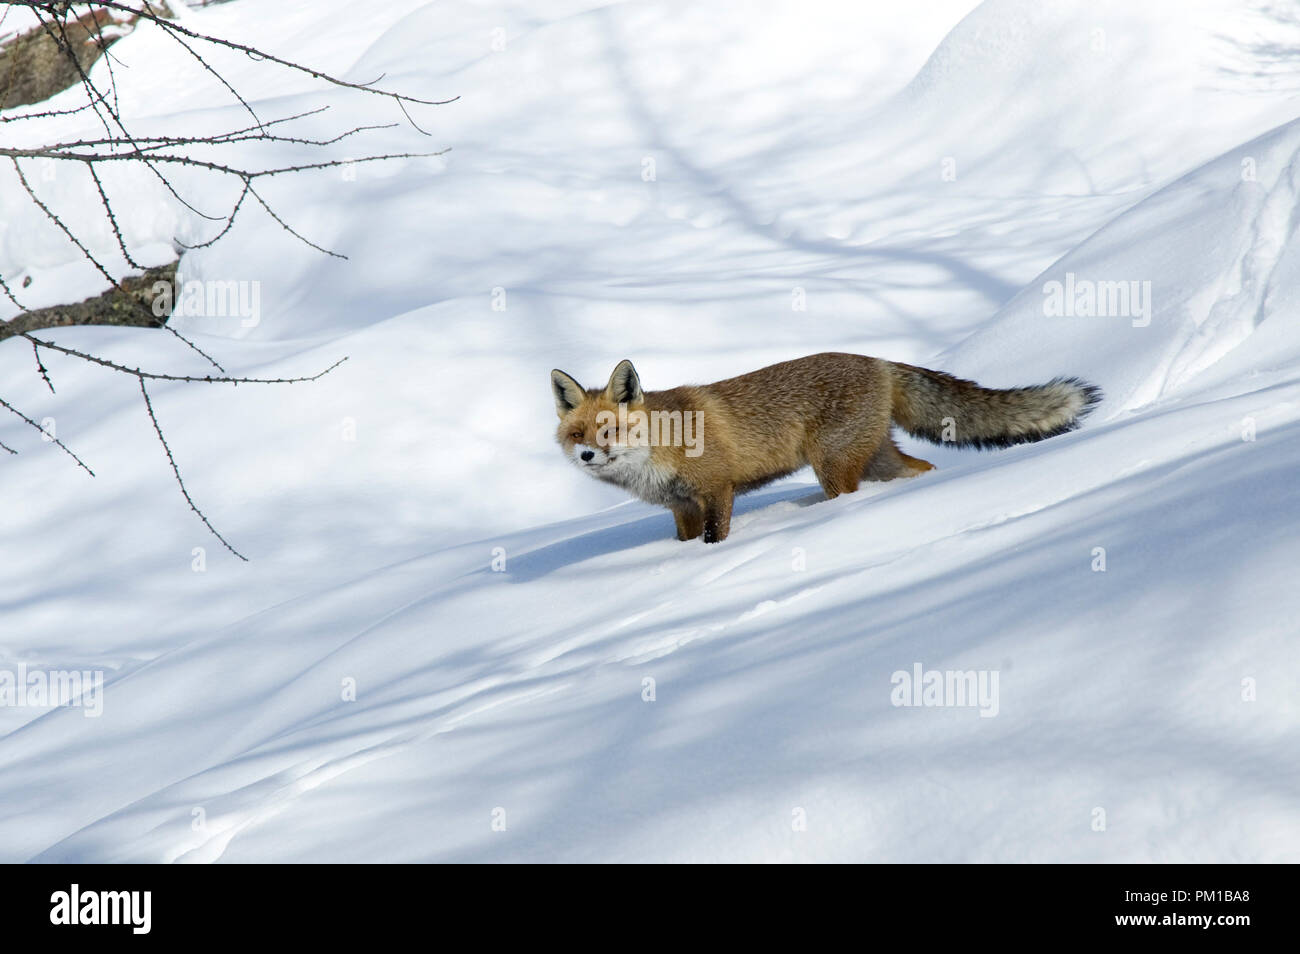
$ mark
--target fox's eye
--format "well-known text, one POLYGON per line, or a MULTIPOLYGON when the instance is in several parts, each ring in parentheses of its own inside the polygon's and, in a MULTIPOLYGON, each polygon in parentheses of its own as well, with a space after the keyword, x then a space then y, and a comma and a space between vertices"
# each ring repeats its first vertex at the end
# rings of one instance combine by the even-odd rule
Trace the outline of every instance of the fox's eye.
POLYGON ((583 434, 581 431, 572 431, 569 436, 572 440, 577 441, 581 441, 583 434))

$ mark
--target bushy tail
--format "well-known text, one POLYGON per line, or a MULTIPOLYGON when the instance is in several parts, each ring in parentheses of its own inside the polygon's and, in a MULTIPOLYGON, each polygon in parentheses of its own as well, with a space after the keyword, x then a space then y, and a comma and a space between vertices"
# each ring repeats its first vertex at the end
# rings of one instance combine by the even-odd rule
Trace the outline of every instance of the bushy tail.
POLYGON ((1007 389, 989 389, 942 372, 892 362, 893 380, 893 421, 916 438, 961 447, 992 448, 1037 441, 1072 430, 1101 399, 1101 390, 1076 378, 1056 378, 1045 384, 1007 389))

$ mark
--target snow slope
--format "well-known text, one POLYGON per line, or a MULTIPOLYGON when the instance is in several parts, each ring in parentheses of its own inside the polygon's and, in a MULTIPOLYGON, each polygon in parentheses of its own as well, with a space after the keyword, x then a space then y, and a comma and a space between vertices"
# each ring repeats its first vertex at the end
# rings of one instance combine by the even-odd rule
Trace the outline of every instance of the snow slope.
MULTIPOLYGON (((189 13, 195 25, 420 95, 462 99, 416 115, 430 139, 405 126, 374 132, 364 149, 452 153, 277 183, 270 196, 299 230, 350 257, 343 263, 298 246, 260 214, 181 265, 187 277, 261 282, 262 321, 172 319, 240 372, 289 374, 350 360, 317 384, 270 389, 157 386, 153 400, 194 495, 251 564, 226 556, 179 499, 134 387, 72 361, 48 361, 59 392, 46 393, 23 347, 0 345, 3 397, 43 419, 97 469, 93 481, 13 420, 0 421, 9 506, 0 518, 0 667, 104 669, 104 710, 0 708, 0 860, 558 860, 1294 861, 1300 858, 1295 563, 1293 475, 1300 460, 1300 333, 1295 322, 1298 124, 1286 60, 1261 46, 1292 34, 1247 3, 937 3, 911 13, 875 5, 769 2, 742 17, 688 2, 394 3, 362 18, 351 4, 241 1, 189 13), (742 500, 730 539, 714 547, 673 541, 671 517, 577 475, 556 452, 546 372, 558 365, 590 384, 632 356, 648 388, 719 377, 830 348, 926 363, 1001 386, 1072 373, 1100 384, 1108 397, 1082 430, 1041 444, 984 454, 914 447, 940 470, 824 503, 806 472, 742 500), (997 674, 997 711, 893 706, 891 678, 915 666, 997 674), (1067 279, 1150 282, 1149 315, 1052 316, 1043 288, 1067 279)), ((132 67, 121 94, 146 124, 231 124, 240 116, 160 37, 143 27, 113 48, 132 67)), ((4 178, 0 175, 0 274, 30 274, 32 304, 96 284, 4 178)), ((227 66, 264 109, 282 114, 331 103, 317 130, 394 119, 367 99, 283 82, 241 57, 227 66)), ((208 233, 146 183, 123 176, 132 244, 155 252, 208 233)), ((175 341, 138 329, 80 328, 48 335, 150 367, 201 368, 175 341)), ((54 203, 87 221, 85 184, 61 173, 46 185, 54 203)))

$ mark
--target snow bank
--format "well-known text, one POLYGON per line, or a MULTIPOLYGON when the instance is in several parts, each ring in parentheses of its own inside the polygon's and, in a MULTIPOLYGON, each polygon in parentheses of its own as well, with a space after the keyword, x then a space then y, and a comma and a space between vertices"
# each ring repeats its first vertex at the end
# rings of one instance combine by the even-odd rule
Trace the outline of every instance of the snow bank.
MULTIPOLYGON (((0 707, 0 859, 10 860, 710 860, 1285 861, 1300 857, 1296 799, 1297 696, 1292 478, 1300 453, 1300 364, 1293 321, 1295 100, 1248 41, 1257 22, 1244 4, 951 3, 913 13, 864 5, 771 3, 744 17, 691 3, 542 4, 526 17, 466 4, 388 4, 372 21, 342 2, 298 6, 240 0, 189 16, 348 74, 460 102, 419 115, 431 138, 404 127, 375 133, 375 150, 454 146, 448 156, 280 183, 270 196, 299 230, 350 256, 345 264, 299 247, 257 214, 181 266, 193 278, 261 282, 262 321, 174 319, 238 371, 304 373, 349 355, 340 370, 315 385, 270 390, 157 387, 154 402, 196 499, 254 562, 227 560, 180 501, 133 388, 68 360, 49 362, 59 393, 47 394, 21 348, 0 348, 4 397, 57 425, 100 474, 93 482, 12 421, 0 421, 0 439, 22 452, 5 462, 4 575, 0 665, 104 670, 103 715, 0 707), (554 448, 546 372, 557 365, 591 382, 631 355, 649 388, 717 378, 795 355, 833 348, 926 362, 1000 386, 1073 373, 1102 383, 1109 398, 1080 432, 988 455, 924 449, 939 471, 822 503, 805 473, 741 501, 730 539, 714 547, 676 543, 668 514, 624 499, 567 468, 554 448), (997 674, 997 709, 894 706, 895 674, 929 670, 997 674), (1149 280, 1149 314, 1049 315, 1044 285, 1149 280)), ((133 63, 127 98, 169 77, 154 120, 219 125, 234 116, 143 28, 114 48, 133 63)), ((0 188, 0 269, 28 268, 41 285, 75 267, 0 188)), ((332 123, 375 122, 373 103, 265 79, 256 63, 229 64, 265 108, 285 113, 328 101, 332 123)), ((145 330, 74 328, 56 339, 158 367, 188 366, 185 350, 145 330)), ((199 224, 143 192, 133 241, 158 245, 199 224)), ((81 185, 59 179, 55 197, 75 208, 81 185)))

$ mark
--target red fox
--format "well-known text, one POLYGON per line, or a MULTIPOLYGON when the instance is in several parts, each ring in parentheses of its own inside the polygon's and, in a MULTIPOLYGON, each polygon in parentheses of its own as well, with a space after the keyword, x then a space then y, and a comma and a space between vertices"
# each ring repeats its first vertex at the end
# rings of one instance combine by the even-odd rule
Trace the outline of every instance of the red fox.
POLYGON ((892 439, 891 424, 922 440, 983 449, 1037 441, 1072 430, 1102 397, 1099 388, 1074 378, 1057 378, 1045 384, 1000 390, 988 389, 945 373, 862 355, 822 353, 781 363, 712 384, 644 392, 631 361, 619 362, 604 389, 583 389, 572 376, 555 369, 550 376, 560 424, 556 435, 567 456, 583 471, 673 512, 679 540, 723 541, 728 535, 734 497, 810 465, 828 499, 857 490, 860 481, 911 477, 932 469, 934 465, 901 452, 892 439))

